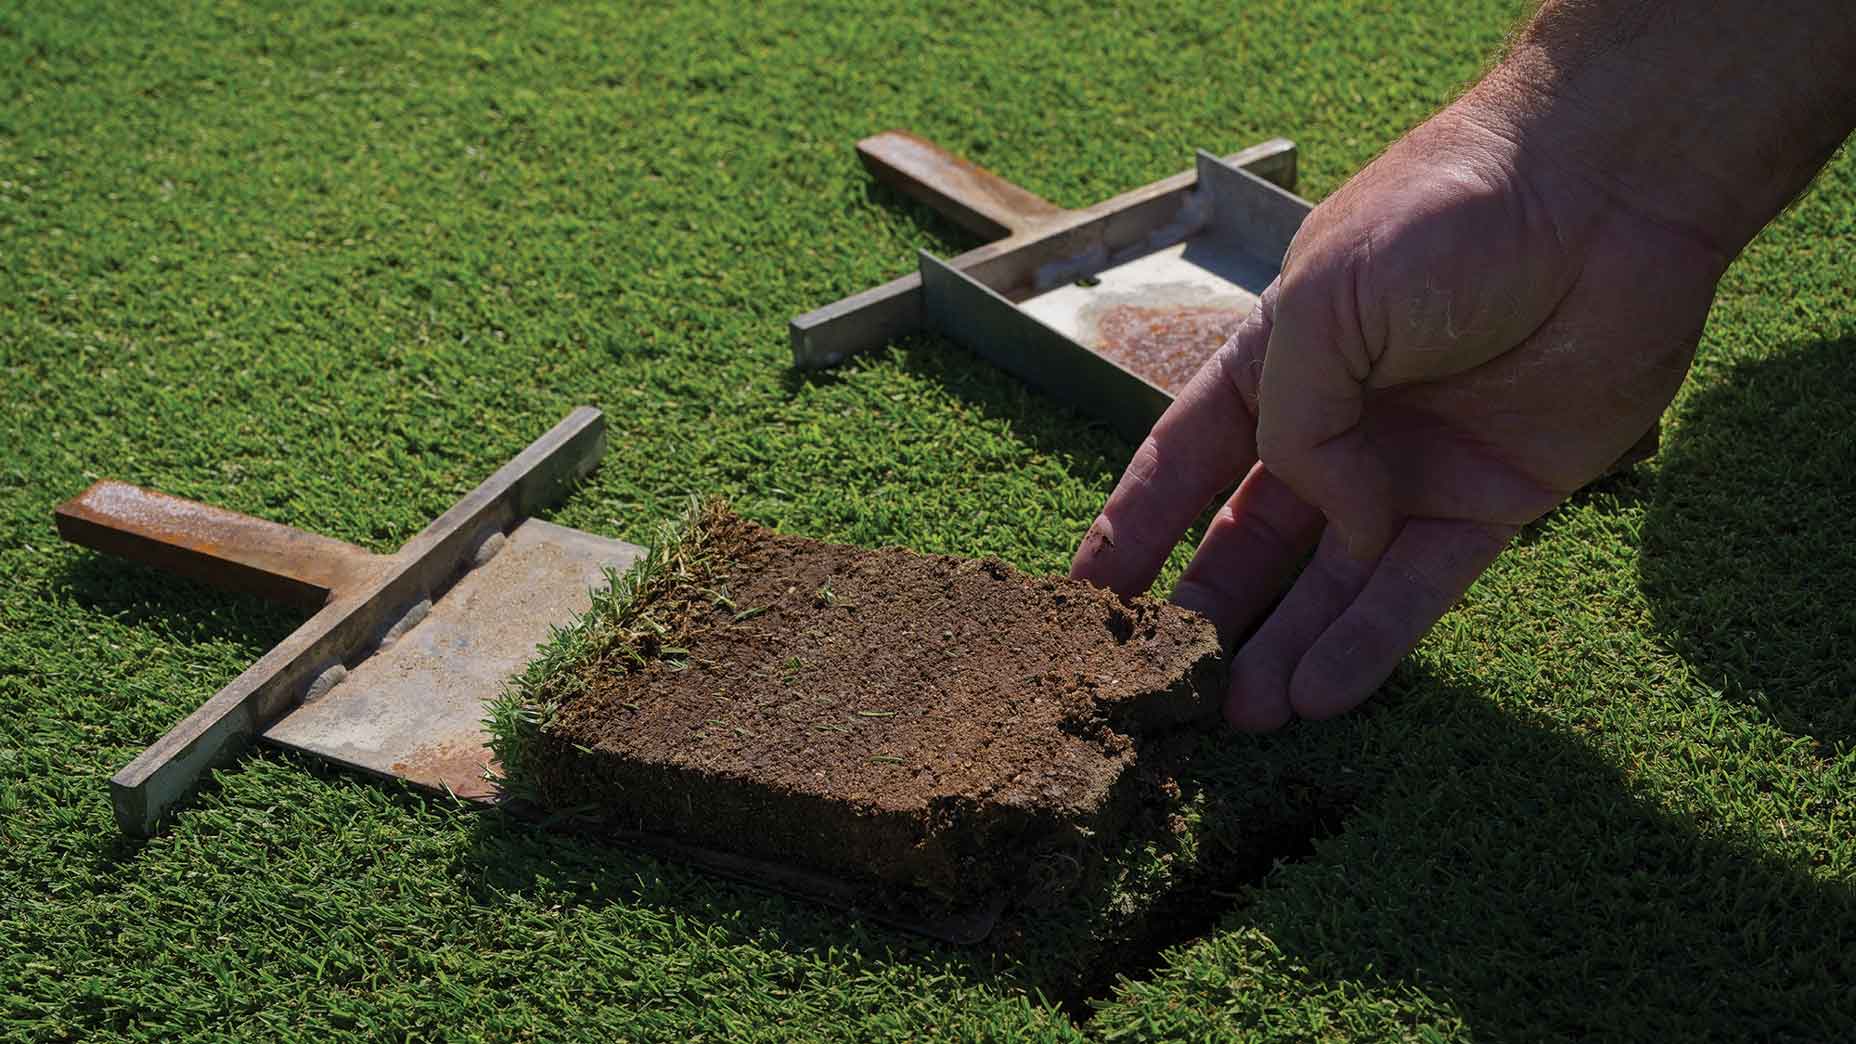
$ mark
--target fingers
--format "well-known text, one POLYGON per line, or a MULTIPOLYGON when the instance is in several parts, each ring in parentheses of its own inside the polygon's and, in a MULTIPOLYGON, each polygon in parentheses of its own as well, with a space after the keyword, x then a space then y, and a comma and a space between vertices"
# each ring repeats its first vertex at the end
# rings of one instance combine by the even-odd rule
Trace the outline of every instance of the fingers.
POLYGON ((1310 719, 1330 718, 1358 705, 1377 689, 1422 636, 1466 591, 1507 545, 1519 527, 1432 519, 1414 519, 1407 522, 1357 597, 1303 654, 1289 684, 1288 699, 1298 716, 1310 719))
POLYGON ((1279 596, 1322 531, 1322 516, 1259 463, 1253 466, 1238 489, 1214 517, 1192 561, 1174 590, 1172 601, 1210 616, 1226 644, 1251 625, 1279 596))
POLYGON ((1289 686, 1302 656, 1357 597, 1372 575, 1372 563, 1355 559, 1344 550, 1342 537, 1330 526, 1323 534, 1312 559, 1273 613, 1236 655, 1231 665, 1231 685, 1225 708, 1226 719, 1234 726, 1245 731, 1265 731, 1285 725, 1293 715, 1289 686))
POLYGON ((1259 305, 1220 351, 1199 370, 1136 452, 1106 504, 1081 543, 1072 563, 1071 575, 1127 596, 1143 592, 1151 585, 1174 545, 1213 498, 1244 475, 1255 461, 1255 419, 1243 389, 1251 388, 1270 336, 1269 308, 1259 305))
POLYGON ((1363 563, 1347 554, 1332 529, 1324 535, 1312 561, 1277 609, 1234 659, 1225 713, 1233 726, 1249 731, 1273 730, 1296 716, 1323 720, 1358 706, 1382 684, 1400 660, 1502 551, 1518 527, 1432 519, 1409 519, 1378 562, 1363 563))

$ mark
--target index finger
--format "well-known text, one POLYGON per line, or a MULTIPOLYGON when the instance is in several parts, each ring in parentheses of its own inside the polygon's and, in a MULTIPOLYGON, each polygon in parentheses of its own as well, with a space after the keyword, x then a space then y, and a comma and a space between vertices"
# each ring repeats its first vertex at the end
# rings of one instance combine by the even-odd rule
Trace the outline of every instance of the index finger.
POLYGON ((1256 461, 1255 394, 1272 325, 1275 284, 1271 286, 1225 345, 1201 367, 1135 453, 1106 504, 1083 539, 1072 561, 1071 576, 1108 588, 1125 597, 1143 592, 1151 585, 1174 545, 1217 495, 1233 486, 1256 461))

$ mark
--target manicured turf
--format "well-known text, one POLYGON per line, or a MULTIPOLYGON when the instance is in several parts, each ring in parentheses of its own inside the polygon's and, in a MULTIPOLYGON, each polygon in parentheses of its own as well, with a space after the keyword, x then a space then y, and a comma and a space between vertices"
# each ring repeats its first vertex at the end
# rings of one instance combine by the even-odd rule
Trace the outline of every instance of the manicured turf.
POLYGON ((1847 1039, 1856 1020, 1856 540, 1856 164, 1848 151, 1730 273, 1659 457, 1535 525, 1399 672, 1369 713, 1264 739, 1215 738, 1190 789, 1190 833, 1173 859, 1132 857, 1119 895, 1138 906, 1176 874, 1249 864, 1264 839, 1291 857, 1255 885, 1246 870, 1196 898, 1203 931, 1084 1004, 1057 1007, 1030 987, 1065 944, 1059 931, 1005 957, 948 950, 633 854, 472 815, 273 752, 246 757, 147 844, 115 835, 104 778, 292 628, 298 617, 63 546, 49 525, 51 505, 105 474, 390 550, 578 403, 605 407, 615 436, 605 466, 555 520, 637 540, 699 491, 794 533, 1060 567, 1132 448, 935 340, 907 344, 820 377, 787 370, 786 319, 905 270, 917 246, 949 254, 971 243, 867 179, 849 148, 863 133, 907 125, 1066 205, 1081 205, 1188 167, 1194 146, 1226 151, 1280 133, 1303 146, 1303 193, 1318 199, 1476 72, 1519 4, 1281 2, 1128 12, 910 3, 726 16, 714 5, 577 7, 289 4, 232 10, 129 3, 0 6, 0 1039, 287 1036, 675 1039, 1044 1036, 1531 1040, 1555 1037, 1847 1039))

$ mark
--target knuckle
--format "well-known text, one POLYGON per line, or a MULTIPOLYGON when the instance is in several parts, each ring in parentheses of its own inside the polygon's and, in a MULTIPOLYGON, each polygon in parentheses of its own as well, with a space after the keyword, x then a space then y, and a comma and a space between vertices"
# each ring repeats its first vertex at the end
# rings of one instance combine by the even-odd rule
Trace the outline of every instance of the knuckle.
POLYGON ((1264 364, 1263 355, 1259 348, 1258 339, 1245 337, 1241 331, 1220 349, 1216 357, 1222 379, 1235 391, 1241 404, 1255 421, 1259 412, 1264 364))
POLYGON ((1365 382, 1385 346, 1376 340, 1370 344, 1364 332, 1379 325, 1368 321, 1382 290, 1382 279, 1373 265, 1373 232, 1370 223, 1359 227, 1348 247, 1323 249, 1305 256, 1302 264, 1282 281, 1275 307, 1276 321, 1286 330, 1294 331, 1292 350, 1329 353, 1355 382, 1365 382))
POLYGON ((1266 412, 1259 420, 1256 445, 1258 458, 1267 469, 1279 477, 1291 482, 1301 472, 1303 460, 1307 452, 1298 433, 1284 429, 1282 425, 1270 423, 1270 415, 1266 412))
POLYGON ((1123 484, 1131 490, 1140 490, 1153 484, 1160 473, 1163 464, 1164 454, 1159 440, 1150 434, 1141 443, 1124 471, 1123 484))
POLYGON ((1257 553, 1267 556, 1291 557, 1301 555, 1306 542, 1303 535, 1269 512, 1254 507, 1240 518, 1229 505, 1220 509, 1218 521, 1236 529, 1244 546, 1255 549, 1257 553))
POLYGON ((1373 571, 1374 563, 1356 561, 1345 555, 1332 555, 1318 554, 1309 564, 1305 576, 1322 587, 1330 604, 1343 605, 1350 603, 1365 586, 1373 571))
POLYGON ((1324 300, 1331 295, 1334 273, 1332 265, 1324 263, 1318 264, 1306 259, 1292 275, 1286 275, 1278 285, 1273 310, 1274 321, 1285 326, 1301 326, 1320 316, 1325 309, 1324 300))
POLYGON ((1429 573, 1406 563, 1386 563, 1393 577, 1406 592, 1409 600, 1416 607, 1434 607, 1438 612, 1446 608, 1455 600, 1450 592, 1429 573))

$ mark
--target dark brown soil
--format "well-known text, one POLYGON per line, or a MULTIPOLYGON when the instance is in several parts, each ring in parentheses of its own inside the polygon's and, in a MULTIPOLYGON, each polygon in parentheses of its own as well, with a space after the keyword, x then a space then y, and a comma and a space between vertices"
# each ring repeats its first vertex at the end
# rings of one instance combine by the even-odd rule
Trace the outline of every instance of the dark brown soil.
POLYGON ((1026 577, 999 562, 846 547, 782 534, 725 514, 713 527, 702 573, 656 599, 649 614, 667 628, 659 658, 626 669, 609 657, 548 726, 538 785, 550 805, 595 805, 621 826, 860 881, 921 887, 954 902, 1025 890, 1067 876, 1093 844, 1119 830, 1148 783, 1134 770, 1142 738, 1215 716, 1221 669, 1216 631, 1203 617, 1153 600, 1123 603, 1105 591, 1064 579, 1026 577))

